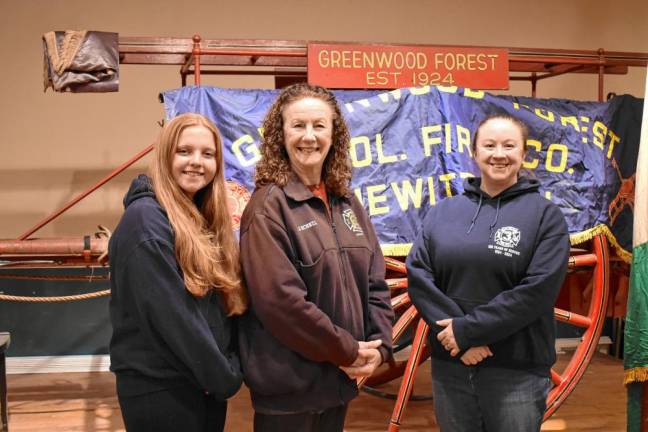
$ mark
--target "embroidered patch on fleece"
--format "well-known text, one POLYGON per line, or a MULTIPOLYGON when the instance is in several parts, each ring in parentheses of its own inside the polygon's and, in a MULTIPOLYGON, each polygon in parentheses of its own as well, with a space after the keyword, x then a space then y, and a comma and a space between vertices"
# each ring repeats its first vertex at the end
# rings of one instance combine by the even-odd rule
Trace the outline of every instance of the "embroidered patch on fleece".
POLYGON ((361 227, 355 214, 352 209, 345 209, 342 214, 344 222, 348 229, 354 233, 358 236, 363 236, 364 233, 361 227))

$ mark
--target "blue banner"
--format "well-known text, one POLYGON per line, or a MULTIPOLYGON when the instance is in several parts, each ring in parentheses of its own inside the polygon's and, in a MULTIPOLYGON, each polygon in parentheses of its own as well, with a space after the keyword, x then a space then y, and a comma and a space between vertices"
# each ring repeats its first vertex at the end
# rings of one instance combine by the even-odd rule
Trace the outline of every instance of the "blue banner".
MULTIPOLYGON (((479 173, 469 150, 472 135, 481 119, 493 112, 507 112, 519 118, 529 126, 528 152, 523 168, 528 176, 537 178, 542 184, 541 192, 561 208, 568 223, 573 243, 579 243, 600 232, 607 234, 625 259, 631 247, 634 182, 643 101, 626 95, 604 103, 502 96, 455 87, 427 87, 382 91, 335 91, 351 132, 350 153, 354 169, 352 188, 370 215, 386 255, 405 255, 428 209, 443 198, 462 193, 462 179, 479 173)), ((260 156, 261 122, 279 90, 247 90, 206 87, 186 87, 163 93, 167 118, 186 112, 199 112, 212 119, 222 132, 225 148, 226 176, 252 191, 254 166, 260 156)))

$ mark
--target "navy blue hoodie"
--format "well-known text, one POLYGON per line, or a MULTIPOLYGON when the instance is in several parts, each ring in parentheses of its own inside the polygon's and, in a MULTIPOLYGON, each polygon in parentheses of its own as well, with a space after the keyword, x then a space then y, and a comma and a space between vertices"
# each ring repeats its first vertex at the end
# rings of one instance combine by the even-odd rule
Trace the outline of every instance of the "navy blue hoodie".
POLYGON ((494 354, 479 365, 517 368, 547 375, 555 360, 555 330, 553 307, 566 274, 570 247, 566 223, 560 209, 538 193, 539 182, 521 177, 517 183, 495 197, 491 197, 480 189, 480 178, 468 178, 464 184, 464 194, 443 200, 430 210, 423 223, 422 230, 407 259, 409 294, 418 311, 431 327, 430 340, 433 357, 445 360, 453 359, 435 337, 443 329, 434 323, 438 320, 453 317, 453 332, 461 352, 453 361, 458 361, 462 353, 470 347, 488 345, 494 354))
POLYGON ((220 302, 220 297, 213 292, 202 298, 196 298, 185 289, 182 272, 176 260, 174 249, 174 235, 165 211, 157 201, 147 176, 139 176, 133 182, 124 199, 126 210, 109 242, 111 285, 110 315, 113 328, 110 344, 111 370, 117 375, 117 388, 121 397, 181 386, 194 386, 196 390, 214 395, 217 399, 224 400, 236 393, 243 383, 238 358, 230 348, 230 343, 236 343, 231 333, 233 327, 220 302))

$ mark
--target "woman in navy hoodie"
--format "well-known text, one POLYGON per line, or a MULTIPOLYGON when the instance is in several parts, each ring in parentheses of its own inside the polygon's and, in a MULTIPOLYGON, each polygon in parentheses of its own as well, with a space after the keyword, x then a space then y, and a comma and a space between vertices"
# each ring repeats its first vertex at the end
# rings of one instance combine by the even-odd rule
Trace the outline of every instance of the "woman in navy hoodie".
POLYGON ((226 411, 226 399, 236 393, 242 382, 239 362, 232 345, 236 343, 230 316, 240 314, 246 309, 247 299, 241 280, 237 245, 228 208, 223 169, 223 159, 220 135, 215 127, 205 117, 195 114, 183 114, 168 122, 162 130, 150 171, 151 177, 141 175, 134 180, 124 200, 125 212, 109 243, 111 290, 110 314, 113 330, 110 346, 111 369, 116 375, 117 393, 127 431, 223 431, 226 411))
POLYGON ((430 339, 436 414, 441 430, 455 432, 495 431, 502 432, 539 431, 546 405, 546 397, 551 387, 550 369, 555 361, 553 307, 566 273, 570 246, 566 222, 558 207, 538 193, 539 183, 518 175, 526 154, 527 127, 520 121, 506 114, 498 114, 483 120, 475 133, 471 149, 481 174, 481 178, 470 178, 465 181, 463 194, 442 201, 430 210, 424 221, 422 230, 407 259, 409 295, 423 318, 431 327, 430 339))

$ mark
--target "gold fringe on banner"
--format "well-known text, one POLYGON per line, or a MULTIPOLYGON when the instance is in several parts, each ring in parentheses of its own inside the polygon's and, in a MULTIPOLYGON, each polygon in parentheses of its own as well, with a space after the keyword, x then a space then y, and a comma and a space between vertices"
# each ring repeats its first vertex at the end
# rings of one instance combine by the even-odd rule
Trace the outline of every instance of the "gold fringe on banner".
POLYGON ((603 233, 607 238, 616 252, 617 255, 626 263, 630 264, 632 259, 632 253, 627 251, 620 245, 611 231, 606 225, 597 225, 597 226, 582 232, 570 235, 570 241, 572 245, 577 245, 590 240, 595 236, 603 233))
MULTIPOLYGON (((570 242, 573 246, 592 240, 596 235, 603 234, 605 235, 618 256, 625 262, 630 264, 632 259, 632 254, 624 249, 619 243, 609 228, 605 225, 597 225, 597 226, 579 233, 570 235, 570 242)), ((395 244, 381 245, 382 252, 386 256, 398 256, 402 257, 407 256, 412 245, 411 242, 407 244, 395 244)))
POLYGON ((648 381, 648 367, 636 367, 638 368, 629 369, 625 371, 624 376, 624 386, 635 382, 644 382, 648 381))

